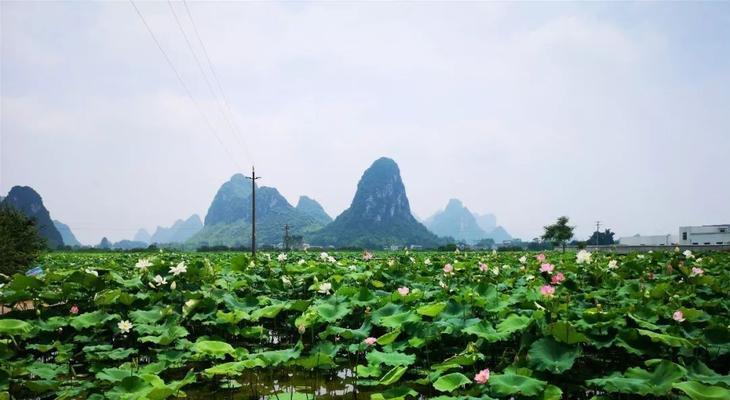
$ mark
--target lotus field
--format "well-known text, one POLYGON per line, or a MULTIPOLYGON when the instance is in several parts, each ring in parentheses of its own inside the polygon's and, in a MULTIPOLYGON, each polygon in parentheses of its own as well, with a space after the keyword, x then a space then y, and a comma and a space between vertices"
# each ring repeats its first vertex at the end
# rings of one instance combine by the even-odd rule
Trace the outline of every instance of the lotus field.
POLYGON ((0 289, 0 304, 6 305, 0 319, 0 398, 122 399, 207 398, 268 399, 343 398, 402 399, 414 398, 551 399, 665 398, 670 399, 730 399, 730 254, 669 251, 622 256, 608 253, 433 252, 333 253, 306 252, 259 254, 256 260, 239 253, 50 253, 41 261, 43 272, 35 276, 14 275, 0 289))

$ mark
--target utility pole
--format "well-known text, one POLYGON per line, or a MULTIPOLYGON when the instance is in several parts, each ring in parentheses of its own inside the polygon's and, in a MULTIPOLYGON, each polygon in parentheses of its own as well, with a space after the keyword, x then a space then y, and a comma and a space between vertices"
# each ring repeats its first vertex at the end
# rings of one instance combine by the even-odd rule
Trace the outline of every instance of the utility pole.
POLYGON ((256 187, 255 180, 262 178, 256 176, 255 172, 255 168, 256 167, 252 166, 252 175, 246 178, 252 180, 252 196, 251 194, 252 202, 252 223, 251 246, 251 253, 253 258, 255 259, 256 249, 256 228, 255 209, 256 205, 255 198, 256 187))
POLYGON ((596 234, 595 245, 598 245, 600 233, 600 229, 601 221, 596 221, 596 234))
POLYGON ((289 250, 289 225, 287 224, 285 224, 284 231, 285 229, 284 240, 284 248, 287 253, 289 250))

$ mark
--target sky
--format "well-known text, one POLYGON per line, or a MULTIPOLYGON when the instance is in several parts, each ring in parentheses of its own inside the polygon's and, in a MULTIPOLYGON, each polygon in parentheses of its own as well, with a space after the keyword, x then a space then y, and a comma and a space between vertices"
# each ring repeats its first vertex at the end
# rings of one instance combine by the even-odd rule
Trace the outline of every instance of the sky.
POLYGON ((472 212, 492 213, 511 234, 529 241, 560 215, 569 216, 579 238, 588 238, 597 220, 620 236, 677 233, 680 225, 730 223, 730 2, 553 3, 401 2, 191 2, 160 2, 134 2, 164 51, 160 51, 131 2, 0 2, 0 196, 16 185, 29 185, 40 193, 53 218, 67 223, 82 243, 95 244, 104 236, 114 241, 132 237, 140 227, 151 231, 197 212, 203 218, 217 189, 236 172, 248 172, 254 163, 262 185, 274 186, 294 205, 301 194, 313 197, 334 217, 348 207, 362 172, 377 158, 387 155, 398 162, 413 212, 424 219, 445 206, 449 198, 459 198, 472 212))

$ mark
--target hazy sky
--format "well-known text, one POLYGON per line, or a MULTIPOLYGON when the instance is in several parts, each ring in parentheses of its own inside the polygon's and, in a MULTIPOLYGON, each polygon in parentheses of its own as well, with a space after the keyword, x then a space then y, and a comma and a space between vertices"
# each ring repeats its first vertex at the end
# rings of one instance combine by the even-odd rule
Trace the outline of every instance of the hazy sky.
MULTIPOLYGON (((82 243, 98 243, 102 235, 114 240, 131 237, 140 226, 150 230, 198 212, 203 218, 218 187, 232 175, 255 163, 263 185, 275 186, 293 204, 302 193, 317 199, 333 217, 348 207, 362 171, 381 155, 398 161, 414 213, 426 218, 456 196, 475 212, 492 212, 513 235, 530 240, 559 215, 570 215, 580 237, 588 237, 597 218, 620 235, 677 233, 679 225, 730 223, 730 3, 383 3, 266 3, 187 3, 242 134, 234 135, 204 80, 166 2, 136 4, 219 136, 219 143, 175 76, 130 3, 54 3, 2 1, 2 88, 0 190, 3 196, 13 185, 30 185, 40 192, 53 217, 69 224, 82 243)), ((172 4, 212 85, 217 89, 183 3, 172 4)))

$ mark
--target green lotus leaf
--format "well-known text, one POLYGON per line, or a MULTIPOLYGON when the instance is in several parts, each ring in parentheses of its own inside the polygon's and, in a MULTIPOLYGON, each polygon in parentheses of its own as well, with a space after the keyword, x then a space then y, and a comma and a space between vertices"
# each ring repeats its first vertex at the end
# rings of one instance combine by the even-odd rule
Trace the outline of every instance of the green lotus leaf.
POLYGON ((400 379, 405 373, 409 369, 405 366, 396 366, 386 373, 379 381, 379 385, 390 385, 400 380, 400 379))
POLYGON ((259 352, 251 355, 252 358, 258 358, 264 361, 267 366, 275 366, 288 361, 299 357, 302 348, 301 344, 289 349, 259 352))
POLYGON ((377 343, 384 346, 393 343, 398 336, 399 336, 401 332, 400 329, 396 329, 392 331, 382 335, 381 336, 377 338, 377 343))
POLYGON ((372 313, 372 320, 373 324, 393 329, 400 328, 405 322, 416 322, 420 320, 419 316, 411 311, 406 310, 403 306, 389 303, 372 313))
POLYGON ((153 324, 158 322, 162 320, 167 315, 164 309, 160 307, 153 307, 148 310, 137 310, 129 313, 130 318, 132 322, 139 325, 144 324, 153 324))
POLYGON ((208 340, 197 340, 191 350, 195 353, 207 356, 211 356, 217 358, 222 358, 226 356, 234 353, 234 349, 229 343, 220 341, 208 340))
POLYGON ((433 383, 433 387, 437 390, 443 392, 451 392, 467 384, 472 383, 470 379, 464 375, 460 373, 451 373, 440 377, 433 383))
POLYGON ((376 377, 380 377, 382 373, 378 365, 356 365, 356 372, 357 376, 363 378, 376 377))
POLYGON ((243 370, 259 367, 266 367, 268 364, 262 359, 255 358, 250 360, 230 362, 220 364, 206 369, 202 372, 208 376, 220 375, 229 376, 239 376, 243 370))
POLYGON ((371 365, 377 365, 382 364, 390 366, 407 366, 413 364, 417 356, 398 352, 381 352, 377 350, 372 350, 366 356, 366 358, 371 365))
POLYGON ((677 383, 673 384, 673 387, 682 391, 693 400, 725 400, 730 399, 730 390, 723 387, 715 386, 708 386, 696 381, 687 381, 685 382, 677 383))
POLYGON ((418 314, 430 317, 435 317, 439 315, 445 308, 447 304, 446 302, 437 302, 428 304, 418 307, 416 311, 418 314))
POLYGON ((528 353, 528 358, 530 362, 531 366, 539 370, 548 371, 555 373, 561 373, 571 368, 573 364, 580 354, 580 350, 578 347, 558 342, 551 338, 544 338, 536 341, 532 344, 528 353))
POLYGON ((329 322, 335 322, 341 319, 347 315, 351 312, 351 310, 346 303, 339 299, 339 301, 335 301, 336 296, 332 296, 328 301, 318 305, 317 310, 322 320, 329 322))
POLYGON ((649 338, 654 342, 658 342, 673 347, 679 347, 692 348, 693 346, 689 340, 679 337, 667 334, 663 334, 650 331, 642 329, 637 329, 638 333, 649 338))
POLYGON ((584 343, 590 340, 583 334, 577 331, 569 322, 563 321, 559 321, 550 325, 549 332, 557 341, 568 344, 584 343))
POLYGON ((328 354, 320 352, 316 352, 315 354, 311 354, 305 357, 301 357, 295 360, 293 363, 307 369, 330 367, 335 367, 336 365, 333 358, 328 354))
POLYGON ((688 373, 687 375, 688 379, 712 385, 720 383, 730 387, 730 375, 722 375, 709 368, 706 364, 699 360, 695 360, 688 368, 688 373))
POLYGON ((280 304, 275 304, 271 305, 258 309, 251 313, 251 318, 253 321, 257 321, 261 318, 269 318, 267 319, 275 318, 280 312, 286 308, 286 304, 282 303, 278 303, 280 304))
POLYGON ((32 325, 24 321, 15 319, 0 319, 0 334, 10 336, 22 336, 30 334, 33 330, 32 325))
POLYGON ((563 395, 563 391, 558 387, 553 385, 548 385, 543 393, 543 400, 558 400, 562 399, 563 395))
POLYGON ((649 371, 636 367, 629 368, 624 374, 615 373, 603 378, 592 379, 587 381, 588 384, 599 387, 609 392, 628 393, 637 393, 643 396, 650 395, 661 396, 670 392, 674 383, 678 382, 681 378, 685 376, 686 372, 683 368, 669 361, 662 360, 654 364, 655 367, 653 371, 649 371))
POLYGON ((411 397, 418 397, 418 392, 406 386, 402 386, 400 387, 392 388, 380 393, 375 393, 371 395, 371 400, 404 400, 411 397))
POLYGON ((119 316, 115 314, 109 314, 101 310, 97 310, 97 311, 81 314, 70 319, 70 324, 73 328, 77 330, 81 330, 93 327, 97 328, 101 328, 106 322, 113 320, 119 319, 119 316))
POLYGON ((529 376, 519 375, 512 372, 507 372, 504 374, 492 374, 488 382, 493 391, 497 394, 511 396, 511 395, 536 396, 542 393, 546 389, 547 382, 533 378, 529 376))
POLYGON ((189 332, 183 327, 174 323, 171 323, 164 326, 161 334, 157 335, 153 335, 143 336, 138 339, 141 343, 154 343, 160 345, 166 346, 168 345, 177 339, 188 336, 189 332))

